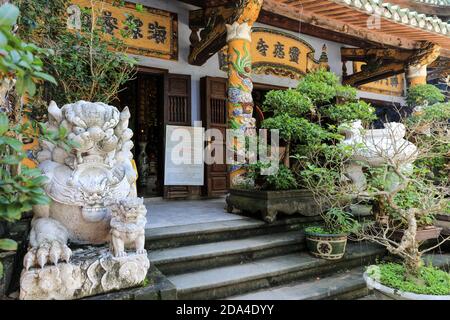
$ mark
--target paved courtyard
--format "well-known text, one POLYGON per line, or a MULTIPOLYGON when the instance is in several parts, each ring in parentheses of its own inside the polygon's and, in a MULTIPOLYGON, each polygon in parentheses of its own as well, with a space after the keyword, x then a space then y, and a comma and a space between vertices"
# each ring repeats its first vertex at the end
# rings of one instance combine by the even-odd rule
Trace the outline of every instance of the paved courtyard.
POLYGON ((225 211, 225 198, 197 200, 164 200, 160 198, 154 199, 150 198, 145 200, 145 204, 147 208, 147 224, 146 228, 157 228, 177 226, 188 225, 202 223, 247 219, 246 217, 235 214, 230 214, 225 211))

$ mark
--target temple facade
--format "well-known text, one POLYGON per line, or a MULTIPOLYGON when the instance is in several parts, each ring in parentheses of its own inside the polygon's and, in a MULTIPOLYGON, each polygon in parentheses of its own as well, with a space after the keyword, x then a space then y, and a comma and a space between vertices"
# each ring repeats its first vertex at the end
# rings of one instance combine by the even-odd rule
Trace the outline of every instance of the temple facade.
MULTIPOLYGON (((376 106, 379 117, 395 117, 395 111, 405 106, 405 93, 408 87, 430 80, 436 84, 448 72, 450 55, 450 27, 447 21, 450 15, 450 7, 444 2, 423 3, 413 0, 393 0, 389 2, 357 0, 304 0, 292 1, 270 0, 239 0, 234 1, 204 0, 166 1, 148 0, 127 2, 119 7, 108 1, 100 2, 107 17, 105 21, 111 34, 120 37, 120 32, 124 27, 121 15, 130 14, 137 27, 126 41, 130 53, 139 58, 137 79, 127 84, 121 94, 120 107, 129 106, 131 113, 130 127, 136 132, 134 152, 140 177, 138 181, 139 193, 145 197, 188 198, 225 195, 233 179, 226 165, 204 165, 202 181, 183 177, 193 181, 193 185, 183 185, 183 179, 169 178, 179 175, 165 162, 167 151, 166 126, 186 126, 218 129, 224 131, 233 119, 241 117, 233 111, 233 105, 250 106, 244 111, 252 116, 257 127, 265 115, 261 108, 266 93, 273 89, 293 88, 304 74, 321 67, 328 69, 340 77, 341 81, 358 89, 358 96, 376 106), (244 92, 239 91, 242 84, 244 92)), ((77 28, 82 22, 82 17, 77 21, 77 8, 88 8, 92 2, 84 0, 74 0, 69 14, 70 28, 77 28)))

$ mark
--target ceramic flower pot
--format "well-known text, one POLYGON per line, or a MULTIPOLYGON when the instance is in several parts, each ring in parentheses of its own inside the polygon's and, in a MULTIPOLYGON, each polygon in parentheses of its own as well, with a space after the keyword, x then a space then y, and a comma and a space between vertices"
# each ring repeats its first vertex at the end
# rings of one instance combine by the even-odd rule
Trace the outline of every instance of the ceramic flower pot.
POLYGON ((306 240, 306 244, 309 252, 314 256, 320 258, 328 260, 336 260, 340 259, 344 256, 346 248, 347 240, 347 234, 323 234, 305 231, 306 240))

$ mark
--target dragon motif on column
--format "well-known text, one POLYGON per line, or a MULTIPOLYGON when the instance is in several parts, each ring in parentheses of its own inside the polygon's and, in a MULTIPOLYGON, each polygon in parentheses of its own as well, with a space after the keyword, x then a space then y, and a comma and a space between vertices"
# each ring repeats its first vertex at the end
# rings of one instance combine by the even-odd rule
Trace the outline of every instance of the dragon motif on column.
MULTIPOLYGON (((246 2, 247 4, 238 20, 231 24, 226 25, 227 30, 228 60, 228 115, 231 128, 237 130, 246 136, 252 136, 256 135, 256 121, 253 117, 253 109, 254 105, 252 95, 253 85, 251 77, 252 69, 251 44, 251 27, 258 17, 263 1, 261 0, 254 0, 246 2)), ((230 176, 232 185, 237 184, 245 171, 241 165, 232 165, 230 176)), ((244 145, 238 145, 243 142, 236 142, 233 147, 237 150, 238 154, 246 149, 244 145)))

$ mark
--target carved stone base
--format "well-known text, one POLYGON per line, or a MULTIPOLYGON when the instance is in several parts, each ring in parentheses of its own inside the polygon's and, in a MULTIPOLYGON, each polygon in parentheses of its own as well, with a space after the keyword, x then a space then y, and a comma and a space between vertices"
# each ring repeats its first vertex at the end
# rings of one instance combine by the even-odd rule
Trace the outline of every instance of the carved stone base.
POLYGON ((108 292, 137 286, 143 283, 150 265, 147 255, 143 254, 139 255, 131 252, 126 256, 118 258, 113 257, 107 248, 103 247, 89 247, 73 251, 73 255, 70 263, 60 263, 57 265, 48 265, 43 268, 34 268, 27 270, 23 269, 20 281, 20 300, 63 300, 76 299, 108 292))

